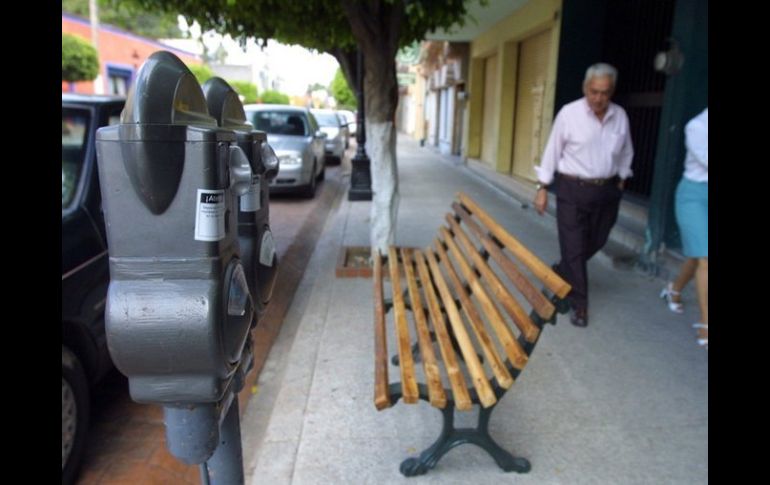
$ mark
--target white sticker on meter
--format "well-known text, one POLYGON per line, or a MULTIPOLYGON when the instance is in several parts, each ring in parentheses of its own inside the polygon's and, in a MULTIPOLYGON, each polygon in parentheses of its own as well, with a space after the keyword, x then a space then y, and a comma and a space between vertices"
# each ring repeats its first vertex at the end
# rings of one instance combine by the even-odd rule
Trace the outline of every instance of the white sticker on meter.
POLYGON ((196 220, 195 223, 195 240, 204 241, 217 241, 225 238, 225 207, 224 190, 216 190, 198 189, 197 194, 196 220))
POLYGON ((274 256, 275 252, 275 247, 271 232, 268 230, 263 233, 261 244, 259 263, 265 266, 272 266, 274 256))
POLYGON ((257 174, 252 174, 252 180, 249 192, 248 192, 240 197, 240 211, 245 212, 257 212, 260 208, 260 176, 257 174))

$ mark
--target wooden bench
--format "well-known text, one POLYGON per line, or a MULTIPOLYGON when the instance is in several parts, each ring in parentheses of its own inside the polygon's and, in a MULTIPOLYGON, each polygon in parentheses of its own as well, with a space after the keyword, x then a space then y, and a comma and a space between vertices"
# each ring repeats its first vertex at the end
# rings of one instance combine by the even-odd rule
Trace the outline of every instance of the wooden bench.
POLYGON ((390 246, 387 256, 373 250, 375 319, 375 382, 374 403, 378 410, 386 409, 401 399, 406 403, 428 402, 443 412, 443 428, 437 441, 418 456, 401 462, 400 471, 407 476, 421 475, 433 468, 444 454, 459 444, 472 443, 487 451, 503 470, 524 473, 531 469, 527 459, 514 457, 498 445, 489 435, 488 423, 495 405, 512 385, 527 362, 546 323, 556 324, 556 312, 564 313, 569 309, 564 298, 571 287, 495 221, 470 198, 460 192, 433 245, 423 250, 390 246), (400 381, 389 382, 386 315, 393 309, 393 334, 397 355, 391 360, 399 367, 400 381), (475 404, 480 406, 477 428, 454 428, 454 409, 470 411, 475 404), (386 291, 385 279, 390 281, 390 291, 386 291), (547 288, 550 297, 539 288, 547 288), (528 314, 522 302, 531 309, 528 314), (423 372, 418 376, 420 362, 423 372))

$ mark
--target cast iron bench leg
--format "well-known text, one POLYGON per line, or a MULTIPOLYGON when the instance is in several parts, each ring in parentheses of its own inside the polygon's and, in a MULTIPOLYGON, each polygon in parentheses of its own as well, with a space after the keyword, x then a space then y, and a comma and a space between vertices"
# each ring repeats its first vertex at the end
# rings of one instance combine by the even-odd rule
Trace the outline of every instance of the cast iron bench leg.
POLYGON ((488 429, 489 419, 494 406, 485 409, 481 408, 479 416, 479 422, 476 428, 454 428, 454 406, 451 402, 442 410, 443 418, 443 425, 441 433, 437 441, 417 457, 408 458, 401 463, 400 468, 401 473, 407 477, 425 474, 431 469, 435 467, 439 460, 450 450, 459 445, 469 443, 477 445, 489 453, 498 465, 506 472, 513 471, 520 473, 527 473, 531 467, 529 461, 524 458, 515 457, 498 445, 489 434, 488 429))

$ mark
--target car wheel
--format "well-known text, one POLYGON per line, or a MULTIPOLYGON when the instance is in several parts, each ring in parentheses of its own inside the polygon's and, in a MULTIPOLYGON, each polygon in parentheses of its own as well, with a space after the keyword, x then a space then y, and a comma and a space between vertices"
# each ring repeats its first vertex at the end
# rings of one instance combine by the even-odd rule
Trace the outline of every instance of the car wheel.
POLYGON ((62 484, 68 484, 73 483, 82 458, 88 426, 89 410, 90 406, 88 384, 86 376, 82 366, 76 356, 70 350, 63 346, 62 351, 62 484))
POLYGON ((315 174, 317 167, 315 161, 312 170, 309 184, 305 186, 303 192, 303 196, 307 198, 312 198, 315 196, 317 176, 315 174))
POLYGON ((325 180, 325 168, 327 167, 323 166, 321 170, 316 179, 317 181, 321 181, 325 180))

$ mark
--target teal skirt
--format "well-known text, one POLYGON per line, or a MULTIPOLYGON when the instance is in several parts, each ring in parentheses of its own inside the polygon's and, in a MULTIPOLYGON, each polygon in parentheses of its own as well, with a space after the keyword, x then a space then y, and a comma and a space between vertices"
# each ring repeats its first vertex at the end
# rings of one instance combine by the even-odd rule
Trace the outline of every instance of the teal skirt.
POLYGON ((675 198, 675 213, 680 232, 684 256, 692 258, 708 258, 708 182, 695 182, 683 177, 677 187, 675 198))

